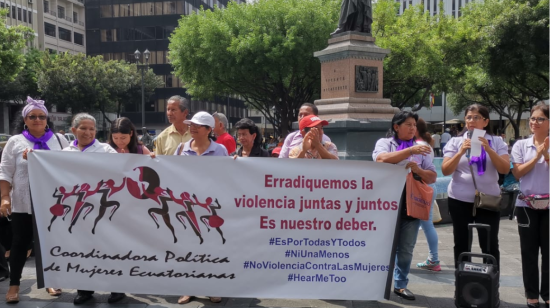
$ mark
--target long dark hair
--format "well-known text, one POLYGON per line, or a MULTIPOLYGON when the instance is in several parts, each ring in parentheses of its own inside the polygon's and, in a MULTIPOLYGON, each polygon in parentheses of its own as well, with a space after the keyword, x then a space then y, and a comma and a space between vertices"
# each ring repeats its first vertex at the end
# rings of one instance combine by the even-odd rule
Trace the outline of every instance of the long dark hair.
POLYGON ((417 124, 417 130, 420 137, 429 144, 431 144, 432 140, 432 138, 428 131, 426 122, 421 118, 420 117, 417 121, 416 126, 417 124))
POLYGON ((417 123, 419 118, 418 116, 415 112, 409 111, 399 111, 399 112, 395 114, 392 120, 391 126, 387 134, 387 137, 393 137, 397 139, 398 139, 397 132, 396 130, 395 132, 394 126, 395 124, 400 125, 405 122, 408 118, 414 118, 417 123))
MULTIPOLYGON (((15 117, 12 123, 12 135, 14 135, 21 134, 25 129, 24 117, 22 115, 22 111, 24 107, 22 107, 15 113, 15 117)), ((53 131, 54 130, 54 126, 53 121, 52 123, 49 117, 47 119, 47 128, 48 128, 53 131)))
POLYGON ((142 144, 138 139, 136 128, 133 124, 129 119, 125 117, 115 119, 111 125, 108 144, 115 149, 117 149, 117 147, 113 140, 112 135, 116 133, 126 134, 130 135, 130 141, 128 145, 128 149, 130 153, 134 153, 134 154, 138 153, 138 145, 142 144))
MULTIPOLYGON (((483 129, 485 129, 487 134, 492 135, 493 135, 490 119, 490 113, 488 108, 482 105, 478 104, 472 104, 466 108, 464 115, 465 118, 469 112, 474 111, 472 112, 477 112, 486 119, 488 119, 489 120, 488 125, 483 129)), ((465 124, 464 127, 462 131, 459 135, 463 135, 467 133, 467 127, 465 124)))
POLYGON ((240 120, 234 125, 237 130, 242 129, 248 129, 249 132, 252 136, 252 134, 256 134, 256 136, 253 143, 253 146, 260 146, 262 141, 262 137, 258 128, 253 121, 247 118, 244 118, 240 120))

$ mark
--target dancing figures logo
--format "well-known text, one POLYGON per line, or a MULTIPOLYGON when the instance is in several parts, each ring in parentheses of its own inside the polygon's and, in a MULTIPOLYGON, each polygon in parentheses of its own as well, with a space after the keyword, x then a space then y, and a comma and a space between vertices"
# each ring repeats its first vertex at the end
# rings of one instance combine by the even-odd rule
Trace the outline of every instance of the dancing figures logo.
POLYGON ((161 188, 161 178, 153 168, 142 166, 134 169, 138 174, 137 178, 125 177, 117 181, 112 179, 99 181, 94 190, 88 182, 80 185, 74 185, 70 192, 64 187, 56 187, 53 194, 56 204, 50 207, 52 217, 47 231, 51 231, 52 225, 59 216, 64 222, 66 217, 73 210, 68 230, 70 234, 80 217, 84 220, 96 207, 88 198, 96 194, 100 194, 99 208, 91 231, 94 235, 97 228, 101 226, 100 222, 109 208, 109 221, 112 221, 115 214, 121 206, 120 202, 116 200, 117 194, 126 188, 129 194, 138 200, 150 200, 158 205, 147 209, 147 214, 151 217, 158 230, 160 227, 159 218, 161 218, 165 225, 171 232, 175 244, 177 240, 176 232, 171 222, 169 205, 170 201, 182 207, 175 214, 176 220, 180 222, 186 230, 188 225, 200 240, 200 244, 204 243, 200 223, 204 225, 208 232, 214 228, 220 235, 224 245, 226 241, 221 228, 225 220, 216 213, 222 208, 217 199, 210 197, 201 202, 197 196, 188 192, 182 191, 179 195, 169 188, 161 188), (207 214, 198 216, 196 210, 207 214))

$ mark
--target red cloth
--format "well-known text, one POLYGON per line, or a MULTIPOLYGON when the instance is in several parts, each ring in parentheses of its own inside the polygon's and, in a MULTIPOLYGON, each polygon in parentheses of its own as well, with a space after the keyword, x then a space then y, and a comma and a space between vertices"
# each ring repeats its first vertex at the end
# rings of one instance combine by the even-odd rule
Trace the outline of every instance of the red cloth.
POLYGON ((228 154, 230 154, 236 151, 236 143, 234 139, 231 135, 226 132, 219 136, 218 136, 216 141, 219 145, 220 144, 224 145, 227 150, 228 154))

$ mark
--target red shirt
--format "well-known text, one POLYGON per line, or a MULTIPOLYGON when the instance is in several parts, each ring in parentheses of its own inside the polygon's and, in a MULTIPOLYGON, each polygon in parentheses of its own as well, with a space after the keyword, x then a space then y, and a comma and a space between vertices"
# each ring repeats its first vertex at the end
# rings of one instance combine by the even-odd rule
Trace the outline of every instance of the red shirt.
POLYGON ((236 151, 236 143, 234 139, 231 135, 226 132, 219 136, 217 136, 217 138, 216 142, 219 144, 224 145, 227 150, 228 154, 230 154, 236 151))

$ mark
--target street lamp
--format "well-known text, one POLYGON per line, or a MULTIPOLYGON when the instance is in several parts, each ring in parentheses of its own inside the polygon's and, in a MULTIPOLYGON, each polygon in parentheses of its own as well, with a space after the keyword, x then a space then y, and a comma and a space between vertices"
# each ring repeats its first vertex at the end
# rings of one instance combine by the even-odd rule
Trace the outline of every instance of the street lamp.
MULTIPOLYGON (((141 77, 142 99, 142 106, 141 110, 142 114, 142 131, 145 127, 145 103, 144 82, 144 73, 147 68, 148 70, 148 65, 150 53, 147 48, 143 54, 145 58, 145 64, 141 65, 139 65, 139 61, 141 56, 141 53, 138 48, 134 53, 134 54, 136 61, 137 68, 141 71, 141 77)), ((143 131, 141 135, 145 135, 145 131, 143 131)))

